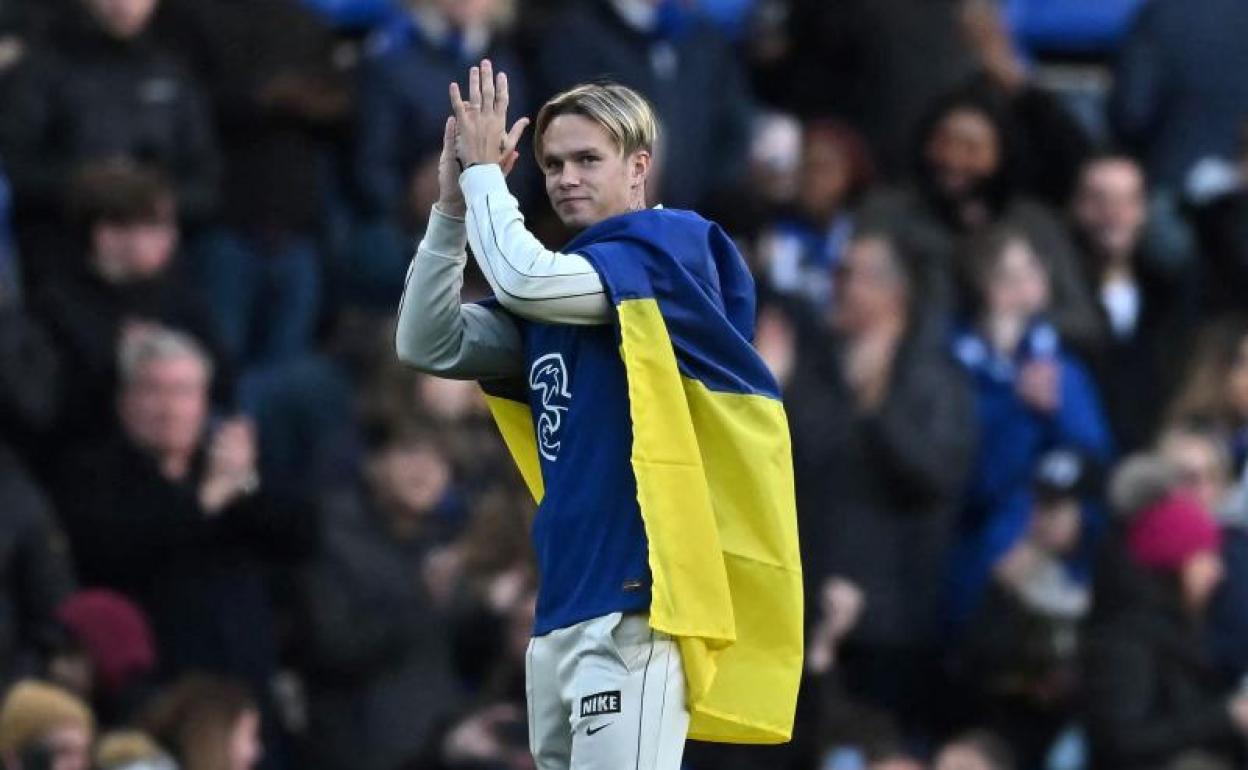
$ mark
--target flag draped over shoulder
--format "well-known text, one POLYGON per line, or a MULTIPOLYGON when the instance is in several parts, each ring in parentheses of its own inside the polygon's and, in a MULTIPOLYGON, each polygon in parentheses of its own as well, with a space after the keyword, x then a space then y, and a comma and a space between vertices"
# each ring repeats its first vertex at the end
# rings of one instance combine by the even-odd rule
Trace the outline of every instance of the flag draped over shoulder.
MULTIPOLYGON (((653 209, 614 217, 587 230, 562 250, 584 255, 600 275, 617 312, 620 352, 627 374, 632 436, 631 461, 648 544, 652 584, 651 627, 675 637, 683 655, 692 739, 738 743, 779 743, 790 739, 802 662, 802 591, 790 445, 786 419, 774 379, 753 348, 754 284, 736 247, 717 226, 691 212, 653 209)), ((508 446, 535 498, 544 494, 533 425, 528 403, 492 395, 487 399, 508 446)))

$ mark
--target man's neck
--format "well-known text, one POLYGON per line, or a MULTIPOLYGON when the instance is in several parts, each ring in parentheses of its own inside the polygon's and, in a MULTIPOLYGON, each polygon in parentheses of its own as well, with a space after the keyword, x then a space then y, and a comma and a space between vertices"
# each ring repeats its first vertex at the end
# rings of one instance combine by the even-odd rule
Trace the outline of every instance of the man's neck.
POLYGON ((157 457, 157 462, 162 476, 170 481, 179 482, 184 481, 190 473, 192 458, 193 454, 189 452, 175 451, 165 453, 157 457))

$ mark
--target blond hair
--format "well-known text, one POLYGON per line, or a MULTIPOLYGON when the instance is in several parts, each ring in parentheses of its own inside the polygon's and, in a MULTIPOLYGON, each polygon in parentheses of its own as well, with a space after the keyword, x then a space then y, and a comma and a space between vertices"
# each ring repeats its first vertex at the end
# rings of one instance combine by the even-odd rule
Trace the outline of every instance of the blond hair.
POLYGON ((622 154, 627 156, 639 150, 653 152, 658 136, 658 122, 650 103, 638 92, 628 87, 613 83, 592 83, 577 86, 553 97, 539 111, 535 124, 534 147, 538 162, 542 162, 545 132, 553 119, 562 115, 581 115, 602 127, 622 154))
POLYGON ((94 719, 91 710, 84 701, 69 691, 53 685, 33 680, 23 680, 12 687, 0 708, 0 753, 18 753, 45 737, 47 733, 67 725, 79 727, 90 734, 94 731, 94 719))

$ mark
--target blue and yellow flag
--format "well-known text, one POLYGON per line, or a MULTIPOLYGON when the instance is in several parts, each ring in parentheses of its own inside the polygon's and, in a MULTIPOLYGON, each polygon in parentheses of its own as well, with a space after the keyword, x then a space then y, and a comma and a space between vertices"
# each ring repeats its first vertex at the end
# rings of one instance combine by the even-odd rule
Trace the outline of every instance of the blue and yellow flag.
MULTIPOLYGON (((791 735, 803 655, 802 590, 789 434, 776 382, 752 346, 755 308, 754 285, 739 252, 719 227, 688 211, 653 209, 614 217, 587 230, 562 250, 584 255, 600 274, 617 312, 620 353, 626 370, 632 433, 631 461, 648 545, 652 584, 651 627, 676 638, 682 653, 691 721, 689 738, 708 741, 763 744, 787 742, 791 735)), ((544 491, 529 403, 493 396, 487 398, 508 446, 532 492, 540 500, 544 491)))

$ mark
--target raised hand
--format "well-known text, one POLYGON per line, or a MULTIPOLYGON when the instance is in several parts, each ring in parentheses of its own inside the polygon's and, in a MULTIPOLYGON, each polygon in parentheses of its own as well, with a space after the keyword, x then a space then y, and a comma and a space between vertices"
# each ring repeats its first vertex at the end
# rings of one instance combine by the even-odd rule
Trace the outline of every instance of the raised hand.
POLYGON ((529 122, 528 118, 519 118, 508 132, 506 124, 509 95, 506 73, 494 74, 491 63, 488 59, 482 61, 480 66, 470 68, 468 101, 464 102, 457 83, 450 84, 450 98, 458 135, 457 154, 459 162, 464 168, 480 164, 500 164, 505 172, 509 171, 518 156, 515 149, 529 122))

